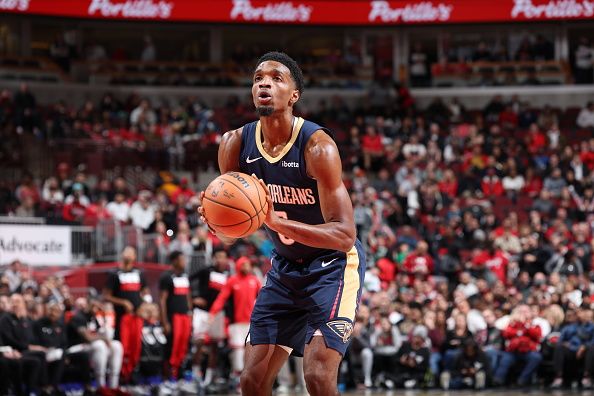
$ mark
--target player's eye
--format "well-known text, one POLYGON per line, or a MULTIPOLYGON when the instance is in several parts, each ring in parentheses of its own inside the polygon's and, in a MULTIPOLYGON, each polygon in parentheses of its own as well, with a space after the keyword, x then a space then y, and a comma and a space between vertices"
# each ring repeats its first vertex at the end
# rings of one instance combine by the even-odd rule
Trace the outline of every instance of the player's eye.
POLYGON ((254 76, 254 81, 259 81, 263 78, 260 76, 256 76, 255 78, 254 76))
POLYGON ((275 81, 280 82, 282 81, 282 78, 279 76, 275 76, 274 79, 275 81))

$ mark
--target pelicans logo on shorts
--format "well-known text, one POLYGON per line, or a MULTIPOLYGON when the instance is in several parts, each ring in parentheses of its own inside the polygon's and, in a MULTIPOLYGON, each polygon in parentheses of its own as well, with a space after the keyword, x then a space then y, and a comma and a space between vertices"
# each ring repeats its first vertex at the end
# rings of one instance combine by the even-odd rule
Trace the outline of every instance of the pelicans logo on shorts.
POLYGON ((340 337, 342 338, 343 343, 347 343, 352 335, 353 329, 353 325, 349 321, 345 320, 334 320, 326 323, 329 328, 340 337))

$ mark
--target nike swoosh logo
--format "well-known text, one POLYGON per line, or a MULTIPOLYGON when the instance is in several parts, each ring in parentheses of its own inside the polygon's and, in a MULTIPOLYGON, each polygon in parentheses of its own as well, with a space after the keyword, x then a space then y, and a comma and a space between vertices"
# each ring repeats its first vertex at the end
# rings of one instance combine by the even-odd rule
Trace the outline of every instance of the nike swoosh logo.
POLYGON ((325 262, 323 261, 321 265, 322 269, 323 268, 329 265, 333 262, 337 260, 339 258, 335 258, 329 261, 330 262, 325 262))
POLYGON ((252 159, 249 158, 249 155, 246 159, 246 163, 248 163, 249 164, 259 160, 263 158, 262 156, 252 159))

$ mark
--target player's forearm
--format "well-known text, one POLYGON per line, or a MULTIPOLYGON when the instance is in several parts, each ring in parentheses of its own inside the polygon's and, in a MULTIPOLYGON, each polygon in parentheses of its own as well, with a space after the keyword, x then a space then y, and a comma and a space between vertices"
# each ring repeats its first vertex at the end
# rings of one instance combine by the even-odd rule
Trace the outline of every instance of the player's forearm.
POLYGON ((167 296, 161 295, 160 302, 160 307, 161 321, 163 324, 168 323, 167 303, 167 296))
POLYGON ((285 219, 279 219, 273 224, 268 224, 271 229, 281 234, 302 244, 313 247, 348 252, 354 245, 356 237, 356 232, 354 228, 340 222, 332 222, 316 225, 312 225, 285 219))

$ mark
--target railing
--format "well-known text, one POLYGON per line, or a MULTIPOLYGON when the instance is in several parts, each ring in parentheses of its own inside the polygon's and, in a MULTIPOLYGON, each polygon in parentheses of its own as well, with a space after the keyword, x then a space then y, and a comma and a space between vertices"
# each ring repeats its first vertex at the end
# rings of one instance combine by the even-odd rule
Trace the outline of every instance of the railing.
POLYGON ((20 225, 18 224, 27 225, 42 225, 46 224, 46 219, 38 217, 29 217, 7 216, 0 216, 0 224, 5 224, 20 225))
POLYGON ((63 72, 61 68, 53 61, 46 57, 26 57, 7 55, 3 55, 0 61, 0 79, 9 80, 13 80, 17 79, 30 81, 59 82, 70 81, 70 76, 63 72))
POLYGON ((96 256, 95 233, 93 227, 87 226, 71 226, 71 242, 72 264, 78 265, 89 264, 93 262, 96 256))
POLYGON ((564 84, 570 81, 570 69, 566 62, 550 60, 552 61, 522 61, 492 62, 481 61, 466 63, 437 63, 432 65, 433 86, 466 86, 483 85, 487 82, 491 82, 491 85, 535 85, 535 81, 539 84, 564 84))
MULTIPOLYGON (((144 234, 141 229, 131 225, 123 225, 116 220, 101 221, 96 227, 80 226, 72 227, 72 238, 73 264, 84 264, 90 262, 111 262, 119 260, 121 252, 125 246, 131 246, 137 249, 137 258, 139 262, 166 264, 170 252, 161 234, 144 234)), ((188 258, 188 265, 189 269, 195 268, 209 264, 212 248, 208 245, 206 251, 193 253, 188 258)))
MULTIPOLYGON (((84 61, 75 61, 72 66, 73 74, 80 81, 88 81, 93 84, 131 84, 216 86, 224 85, 229 86, 250 86, 252 78, 252 68, 236 64, 232 62, 222 63, 191 62, 181 61, 155 61, 151 62, 135 61, 98 61, 94 62, 84 61)), ((373 68, 369 66, 360 66, 341 71, 337 66, 327 62, 321 61, 312 63, 304 63, 300 64, 305 76, 316 75, 316 86, 325 87, 362 88, 370 85, 373 79, 373 68)))

